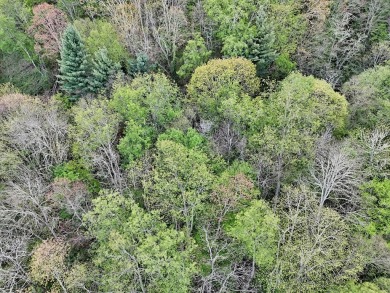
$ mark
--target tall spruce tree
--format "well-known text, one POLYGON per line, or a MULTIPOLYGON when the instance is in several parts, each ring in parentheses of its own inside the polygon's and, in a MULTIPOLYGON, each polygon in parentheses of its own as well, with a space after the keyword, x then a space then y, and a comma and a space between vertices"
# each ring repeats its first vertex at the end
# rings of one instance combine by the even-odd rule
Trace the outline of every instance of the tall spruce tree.
POLYGON ((256 35, 253 39, 248 42, 248 55, 244 57, 246 57, 256 64, 257 70, 257 74, 260 76, 266 75, 270 64, 274 61, 277 56, 275 48, 275 36, 274 31, 263 9, 260 9, 256 17, 256 25, 257 31, 256 35))
POLYGON ((140 53, 138 54, 137 54, 135 59, 130 59, 128 62, 128 73, 131 77, 135 77, 136 75, 141 74, 148 73, 153 71, 156 69, 157 65, 152 63, 148 56, 144 53, 140 53))
POLYGON ((107 87, 110 81, 118 71, 120 67, 119 63, 114 63, 108 56, 108 50, 104 47, 95 52, 95 57, 93 61, 93 67, 92 74, 89 87, 91 92, 97 94, 103 89, 107 87))
POLYGON ((61 59, 59 63, 60 68, 59 81, 62 90, 67 94, 72 101, 79 99, 83 95, 87 94, 89 89, 89 79, 88 72, 89 66, 87 58, 87 54, 79 32, 78 32, 73 25, 68 26, 63 35, 61 51, 60 50, 61 59))

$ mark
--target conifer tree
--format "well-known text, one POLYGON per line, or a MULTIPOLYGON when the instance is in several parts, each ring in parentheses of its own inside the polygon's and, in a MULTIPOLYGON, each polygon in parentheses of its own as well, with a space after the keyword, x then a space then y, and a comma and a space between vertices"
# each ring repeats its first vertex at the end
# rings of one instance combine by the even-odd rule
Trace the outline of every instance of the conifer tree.
POLYGON ((256 25, 257 31, 256 35, 253 39, 249 41, 248 46, 248 56, 245 56, 256 64, 257 70, 258 75, 263 75, 268 68, 269 65, 274 61, 277 56, 275 49, 275 35, 272 27, 269 23, 264 11, 260 10, 256 18, 256 25))
POLYGON ((140 53, 136 55, 136 59, 130 59, 128 62, 128 72, 130 76, 134 77, 138 74, 142 74, 151 72, 155 70, 156 68, 156 64, 152 63, 148 56, 144 53, 140 53))
POLYGON ((95 58, 93 62, 93 66, 92 75, 90 82, 90 86, 89 87, 91 92, 97 94, 101 90, 106 87, 107 87, 110 80, 118 71, 120 66, 118 63, 114 63, 108 56, 108 52, 105 47, 98 50, 95 54, 95 58))
POLYGON ((74 27, 70 25, 65 31, 62 40, 62 45, 60 53, 61 57, 61 60, 59 60, 60 72, 59 76, 61 88, 65 93, 69 95, 71 100, 76 100, 88 92, 89 83, 88 70, 89 65, 88 63, 86 51, 80 35, 74 27))

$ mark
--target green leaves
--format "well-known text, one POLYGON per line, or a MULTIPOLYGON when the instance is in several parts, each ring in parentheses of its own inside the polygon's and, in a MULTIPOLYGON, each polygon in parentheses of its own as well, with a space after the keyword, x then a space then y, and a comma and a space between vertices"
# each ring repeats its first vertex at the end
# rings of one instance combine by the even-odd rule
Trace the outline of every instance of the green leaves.
POLYGON ((279 244, 278 259, 276 265, 277 271, 272 272, 269 282, 270 288, 286 291, 318 292, 330 287, 335 284, 341 284, 350 279, 362 270, 366 258, 364 245, 359 235, 355 235, 345 218, 331 208, 320 207, 315 194, 305 186, 287 187, 283 189, 283 194, 277 210, 280 220, 280 229, 283 233, 279 244))
POLYGON ((90 27, 89 31, 85 32, 85 47, 89 54, 93 56, 97 52, 102 48, 107 48, 107 55, 109 59, 116 63, 123 62, 127 59, 128 55, 123 45, 120 40, 118 35, 115 29, 111 23, 102 20, 98 20, 90 23, 83 23, 83 21, 77 22, 75 24, 77 28, 82 27, 90 27))
POLYGON ((343 96, 335 92, 330 85, 324 81, 316 79, 311 76, 306 77, 299 73, 291 73, 281 84, 281 88, 279 92, 271 97, 268 108, 269 112, 270 122, 279 120, 281 124, 289 123, 301 128, 303 130, 312 133, 319 133, 327 127, 331 127, 337 132, 342 132, 345 126, 347 115, 347 101, 343 96))
POLYGON ((0 0, 0 50, 5 53, 13 53, 17 52, 23 54, 26 59, 29 58, 28 54, 33 52, 33 40, 24 32, 27 28, 29 21, 31 17, 31 12, 23 5, 22 1, 0 0))
POLYGON ((204 39, 199 35, 201 34, 196 34, 193 40, 189 40, 184 50, 182 58, 182 64, 177 73, 179 77, 186 79, 189 78, 196 68, 203 64, 207 62, 211 54, 211 51, 208 51, 205 45, 204 39))
POLYGON ((141 157, 145 150, 149 149, 158 134, 168 128, 175 120, 181 116, 180 102, 181 96, 176 85, 171 82, 164 74, 155 74, 145 75, 136 77, 129 85, 116 87, 110 104, 115 110, 121 114, 126 124, 125 133, 119 144, 119 150, 126 163, 130 162, 141 157))
POLYGON ((302 0, 142 0, 137 1, 63 0, 37 6, 42 0, 0 0, 0 84, 0 108, 0 291, 135 292, 273 292, 388 291, 390 216, 389 150, 390 82, 387 14, 390 1, 302 0), (49 57, 58 54, 58 36, 62 37, 59 66, 49 57), (377 66, 354 77, 340 88, 341 83, 368 66, 377 66), (34 35, 39 56, 34 54, 33 42, 26 32, 34 35), (73 24, 65 32, 65 13, 73 24), (32 99, 21 94, 28 92, 40 96, 32 99), (54 74, 58 74, 60 88, 58 93, 54 74), (36 17, 31 22, 31 7, 36 17))
POLYGON ((198 133, 195 129, 191 128, 190 128, 184 133, 183 131, 172 128, 170 129, 169 129, 165 132, 160 135, 159 135, 158 139, 159 141, 168 140, 181 144, 187 148, 190 149, 204 150, 206 147, 206 142, 205 138, 198 133))
POLYGON ((274 180, 275 195, 278 195, 281 181, 292 180, 299 177, 300 172, 304 172, 308 163, 313 157, 314 143, 318 137, 328 129, 332 129, 335 134, 344 134, 347 115, 347 101, 343 96, 333 90, 330 85, 311 76, 307 77, 299 73, 293 73, 281 82, 279 91, 271 94, 264 107, 264 119, 261 130, 255 129, 250 131, 254 134, 249 137, 249 145, 254 163, 262 166, 258 169, 268 170, 262 179, 268 184, 274 180))
POLYGON ((146 212, 136 204, 133 200, 116 193, 105 193, 93 201, 94 209, 85 216, 85 221, 92 236, 97 237, 96 252, 94 261, 103 274, 103 283, 101 288, 118 292, 126 292, 130 290, 154 292, 188 292, 191 278, 195 271, 195 265, 190 259, 193 247, 192 241, 186 237, 184 233, 168 228, 160 220, 156 212, 146 212))
POLYGON ((386 237, 390 234, 390 179, 379 180, 375 179, 368 183, 363 186, 364 193, 363 194, 363 198, 368 209, 368 213, 371 219, 371 221, 367 228, 371 234, 377 234, 382 235, 386 237))
POLYGON ((164 231, 160 231, 155 235, 148 236, 136 250, 136 254, 145 267, 145 271, 154 281, 148 286, 149 292, 188 292, 191 282, 191 278, 195 271, 195 263, 190 261, 193 245, 191 240, 188 241, 184 233, 170 229, 164 231), (181 246, 186 246, 186 250, 181 250, 181 246))
POLYGON ((291 69, 278 62, 275 68, 269 68, 279 54, 285 55, 285 60, 289 60, 291 55, 295 53, 298 44, 305 28, 305 21, 299 11, 301 3, 296 1, 266 1, 238 0, 240 1, 226 0, 206 0, 204 5, 206 13, 209 17, 216 25, 216 36, 222 45, 221 51, 224 56, 231 57, 237 57, 241 56, 249 59, 257 64, 257 73, 261 76, 271 76, 271 69, 278 78, 283 77, 291 71, 291 69))
POLYGON ((209 17, 218 25, 217 36, 221 40, 223 45, 222 49, 222 53, 227 56, 232 57, 244 56, 248 48, 248 41, 254 37, 256 32, 256 26, 253 20, 253 16, 257 10, 257 5, 256 1, 241 1, 221 0, 223 1, 215 0, 207 0, 205 3, 205 9, 209 17))
POLYGON ((119 121, 119 115, 108 108, 108 100, 95 100, 89 101, 83 100, 73 109, 75 125, 71 129, 71 137, 74 139, 73 150, 74 155, 89 163, 88 158, 93 157, 93 153, 99 150, 103 146, 108 145, 114 142, 118 133, 119 121))
POLYGON ((118 149, 120 153, 124 158, 125 162, 129 163, 139 158, 144 154, 145 150, 149 149, 152 145, 152 141, 155 133, 151 127, 142 124, 138 124, 135 120, 129 120, 126 124, 125 134, 120 141, 118 145, 118 149))
POLYGON ((189 234, 192 231, 196 218, 202 211, 209 192, 211 187, 213 176, 207 167, 208 159, 205 154, 195 149, 189 149, 182 145, 168 140, 158 140, 156 145, 157 149, 157 153, 155 157, 155 166, 152 172, 149 180, 145 183, 144 200, 149 209, 155 209, 160 210, 162 215, 178 227, 185 226, 189 234))
POLYGON ((388 126, 390 122, 390 65, 380 66, 367 70, 360 74, 351 78, 348 82, 343 85, 343 92, 348 99, 351 105, 350 110, 351 114, 350 119, 350 123, 353 128, 362 127, 372 129, 381 126, 388 126))
POLYGON ((188 94, 191 101, 198 107, 199 111, 203 118, 216 120, 223 113, 219 113, 219 108, 222 102, 231 97, 237 99, 244 95, 255 96, 259 89, 259 81, 256 76, 256 67, 248 60, 240 58, 232 58, 223 60, 217 59, 209 61, 206 65, 201 66, 196 69, 188 85, 188 94))
POLYGON ((274 261, 276 256, 278 237, 278 224, 279 220, 269 207, 265 201, 261 200, 253 200, 248 208, 244 209, 235 216, 235 220, 233 224, 226 228, 228 234, 241 242, 245 247, 248 253, 260 268, 260 270, 269 269, 274 261))

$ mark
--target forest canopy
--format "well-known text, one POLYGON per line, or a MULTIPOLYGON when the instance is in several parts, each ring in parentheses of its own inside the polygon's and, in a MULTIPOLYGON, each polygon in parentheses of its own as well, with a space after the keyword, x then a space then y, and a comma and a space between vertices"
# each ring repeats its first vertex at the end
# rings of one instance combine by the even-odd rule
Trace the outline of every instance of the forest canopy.
POLYGON ((0 0, 0 292, 206 292, 335 292, 390 293, 390 0, 179 0, 0 0))

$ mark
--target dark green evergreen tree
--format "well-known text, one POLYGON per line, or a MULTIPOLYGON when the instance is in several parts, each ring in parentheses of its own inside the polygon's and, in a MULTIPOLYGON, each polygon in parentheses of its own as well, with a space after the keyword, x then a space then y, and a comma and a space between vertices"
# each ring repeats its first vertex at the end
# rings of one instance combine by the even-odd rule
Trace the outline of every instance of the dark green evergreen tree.
POLYGON ((257 70, 257 74, 260 76, 267 74, 267 71, 272 62, 276 59, 277 56, 275 48, 275 35, 272 26, 268 20, 264 11, 260 10, 256 17, 256 22, 257 32, 256 37, 249 41, 248 46, 248 56, 245 56, 256 64, 257 70))
POLYGON ((97 94, 103 89, 109 86, 110 80, 112 80, 115 75, 119 70, 120 66, 118 63, 114 63, 108 56, 108 52, 105 47, 100 49, 95 53, 95 57, 93 61, 93 68, 89 86, 90 92, 97 94))
POLYGON ((156 69, 156 65, 152 63, 147 55, 143 53, 139 53, 138 55, 137 53, 136 59, 132 59, 128 61, 128 71, 129 75, 133 77, 137 75, 138 74, 148 73, 156 69))
POLYGON ((78 99, 83 95, 88 94, 89 82, 89 77, 88 73, 89 67, 86 51, 80 35, 76 29, 70 24, 63 34, 61 52, 60 50, 61 59, 59 63, 60 68, 59 81, 62 90, 69 95, 70 99, 74 101, 78 99))

